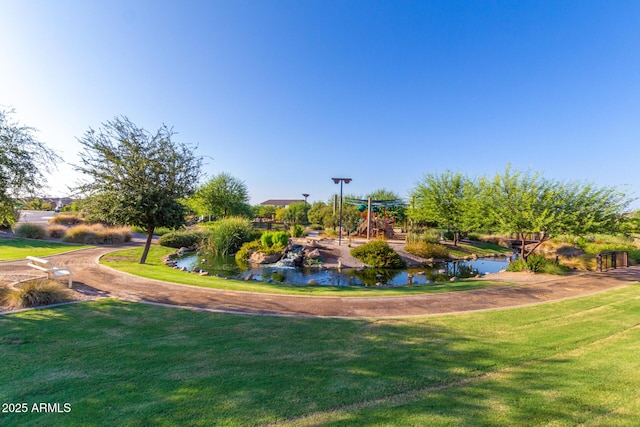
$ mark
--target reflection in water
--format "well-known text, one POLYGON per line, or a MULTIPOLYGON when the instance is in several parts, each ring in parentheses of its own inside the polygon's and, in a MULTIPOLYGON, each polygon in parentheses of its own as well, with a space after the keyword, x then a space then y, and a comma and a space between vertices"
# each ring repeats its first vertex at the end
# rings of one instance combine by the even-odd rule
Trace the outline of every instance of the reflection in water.
POLYGON ((507 264, 507 258, 480 259, 472 261, 456 261, 436 263, 430 266, 415 267, 399 270, 366 268, 361 270, 357 269, 329 269, 314 267, 297 268, 293 267, 278 267, 274 265, 258 266, 236 262, 234 257, 224 257, 196 255, 189 255, 178 260, 178 266, 192 270, 197 267, 207 271, 211 274, 230 278, 247 279, 268 282, 287 283, 297 285, 305 285, 311 283, 328 286, 374 286, 378 285, 399 286, 449 281, 452 277, 467 278, 488 273, 496 273, 506 268, 507 264))

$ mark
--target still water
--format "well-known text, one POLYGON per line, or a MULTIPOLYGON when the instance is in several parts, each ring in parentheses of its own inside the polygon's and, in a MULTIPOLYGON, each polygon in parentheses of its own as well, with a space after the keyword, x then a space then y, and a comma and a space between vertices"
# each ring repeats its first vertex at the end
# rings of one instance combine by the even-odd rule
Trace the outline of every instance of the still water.
POLYGON ((507 258, 480 259, 471 261, 454 261, 438 263, 428 266, 414 267, 400 270, 367 268, 362 270, 356 269, 330 269, 319 267, 282 267, 271 264, 258 266, 238 263, 234 257, 222 257, 195 255, 188 255, 178 260, 177 267, 184 267, 190 271, 197 267, 207 271, 212 275, 245 280, 286 283, 297 285, 305 285, 311 282, 319 285, 334 286, 371 286, 375 285, 402 286, 410 284, 421 284, 448 281, 453 277, 462 278, 467 278, 490 273, 496 273, 505 269, 508 263, 507 258))

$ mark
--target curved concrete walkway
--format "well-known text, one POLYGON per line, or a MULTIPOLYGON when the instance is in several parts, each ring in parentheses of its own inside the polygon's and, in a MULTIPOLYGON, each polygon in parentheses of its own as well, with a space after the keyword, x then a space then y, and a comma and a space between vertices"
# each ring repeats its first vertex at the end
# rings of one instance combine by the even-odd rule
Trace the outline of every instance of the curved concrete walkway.
MULTIPOLYGON (((244 314, 355 318, 423 316, 504 308, 529 305, 587 295, 623 286, 640 281, 640 267, 631 267, 603 273, 588 272, 564 276, 529 275, 525 273, 492 275, 491 280, 518 281, 524 279, 522 284, 467 291, 409 296, 381 297, 317 297, 267 294, 222 290, 189 286, 147 279, 113 270, 98 263, 99 258, 107 253, 132 245, 101 247, 47 257, 57 266, 70 268, 73 273, 74 289, 87 297, 112 297, 129 301, 144 302, 188 307, 213 311, 244 314)), ((0 274, 35 273, 27 266, 25 260, 0 263, 0 274)))

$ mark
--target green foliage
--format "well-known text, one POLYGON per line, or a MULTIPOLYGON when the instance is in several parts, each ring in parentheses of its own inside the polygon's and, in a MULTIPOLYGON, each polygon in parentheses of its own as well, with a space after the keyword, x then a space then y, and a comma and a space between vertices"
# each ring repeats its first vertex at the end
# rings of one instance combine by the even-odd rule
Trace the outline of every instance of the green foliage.
POLYGON ((14 226, 17 222, 19 220, 20 214, 19 210, 15 206, 13 200, 9 199, 2 199, 0 194, 0 229, 8 229, 14 226))
POLYGON ((210 232, 207 230, 176 230, 163 235, 158 239, 158 243, 162 246, 170 247, 174 248, 189 247, 200 244, 210 232))
POLYGON ((80 191, 90 195, 85 206, 97 219, 108 223, 142 227, 147 233, 147 241, 139 263, 144 263, 150 247, 154 229, 158 227, 178 228, 185 223, 186 207, 179 202, 193 193, 200 174, 202 159, 193 154, 193 148, 173 141, 174 131, 164 125, 153 134, 133 124, 128 118, 121 116, 105 123, 99 131, 91 129, 78 139, 85 150, 80 153, 81 165, 75 168, 93 179, 80 187, 80 191))
POLYGON ((252 216, 251 208, 248 204, 249 198, 248 188, 244 182, 224 172, 213 177, 199 188, 192 197, 189 205, 199 214, 212 217, 213 219, 217 219, 232 216, 252 216))
POLYGON ((479 212, 477 208, 478 200, 477 196, 478 192, 477 185, 468 178, 459 173, 448 171, 441 174, 426 174, 412 191, 413 207, 409 216, 418 222, 429 223, 435 223, 453 232, 453 240, 456 245, 461 232, 469 231, 477 227, 479 223, 479 212))
POLYGON ((290 227, 290 235, 295 238, 302 237, 306 235, 307 234, 305 229, 302 225, 296 224, 290 227))
POLYGON ((289 235, 287 232, 281 231, 275 231, 274 233, 273 231, 272 242, 272 246, 278 248, 283 248, 287 246, 289 242, 289 235))
POLYGON ((43 172, 50 171, 60 159, 56 154, 35 138, 36 129, 22 125, 10 117, 15 113, 13 109, 6 110, 0 109, 0 227, 12 227, 17 221, 16 213, 14 207, 14 200, 19 197, 35 193, 45 185, 45 177, 43 172))
POLYGON ((46 280, 36 280, 23 284, 19 288, 9 290, 3 293, 2 298, 2 305, 15 309, 41 306, 55 304, 71 300, 70 292, 58 283, 46 280))
POLYGON ((415 231, 407 234, 407 238, 406 239, 408 243, 420 242, 433 243, 440 243, 440 234, 437 230, 432 228, 428 228, 420 231, 415 231))
POLYGON ((250 241, 252 234, 251 222, 247 218, 237 217, 228 217, 217 221, 210 226, 211 232, 210 236, 205 241, 206 249, 217 255, 224 256, 234 254, 239 250, 243 243, 250 241))
POLYGON ((247 261, 253 252, 260 251, 264 247, 260 241, 254 241, 256 240, 243 243, 239 250, 236 252, 235 256, 236 260, 247 261))
POLYGON ((430 243, 422 241, 417 242, 409 243, 405 246, 405 250, 410 253, 417 256, 423 258, 448 259, 450 256, 449 251, 447 247, 443 245, 435 243, 430 243))
POLYGON ((526 260, 519 258, 509 263, 506 270, 510 272, 515 272, 528 271, 536 273, 541 273, 561 275, 566 274, 569 268, 562 266, 547 258, 543 255, 534 253, 529 256, 526 260))
POLYGON ((384 240, 376 239, 355 248, 351 250, 351 255, 368 265, 377 268, 403 268, 407 265, 404 261, 384 240))
MULTIPOLYGON (((541 233, 543 240, 555 235, 566 234, 582 235, 599 232, 615 232, 621 224, 622 213, 629 202, 625 195, 614 188, 603 187, 599 189, 591 184, 554 181, 543 177, 541 173, 512 171, 508 166, 504 173, 496 175, 493 179, 483 179, 480 183, 482 204, 482 211, 486 213, 484 227, 509 234, 516 233, 522 236, 526 233, 541 233)), ((522 245, 521 257, 526 259, 535 248, 528 250, 522 245)))
POLYGON ((260 241, 263 247, 268 248, 272 246, 273 244, 272 237, 273 239, 273 232, 266 232, 261 235, 260 241))
POLYGON ((42 225, 31 223, 20 223, 15 229, 15 234, 20 237, 35 239, 45 239, 48 237, 46 229, 42 225))

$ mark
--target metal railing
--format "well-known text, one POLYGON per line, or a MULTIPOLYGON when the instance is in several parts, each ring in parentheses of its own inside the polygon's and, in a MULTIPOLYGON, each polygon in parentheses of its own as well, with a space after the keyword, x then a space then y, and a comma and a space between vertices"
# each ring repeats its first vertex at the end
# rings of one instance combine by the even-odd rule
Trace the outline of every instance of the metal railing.
POLYGON ((628 252, 624 251, 611 251, 607 252, 602 252, 596 255, 596 267, 597 271, 601 272, 606 270, 624 267, 628 267, 628 252))

